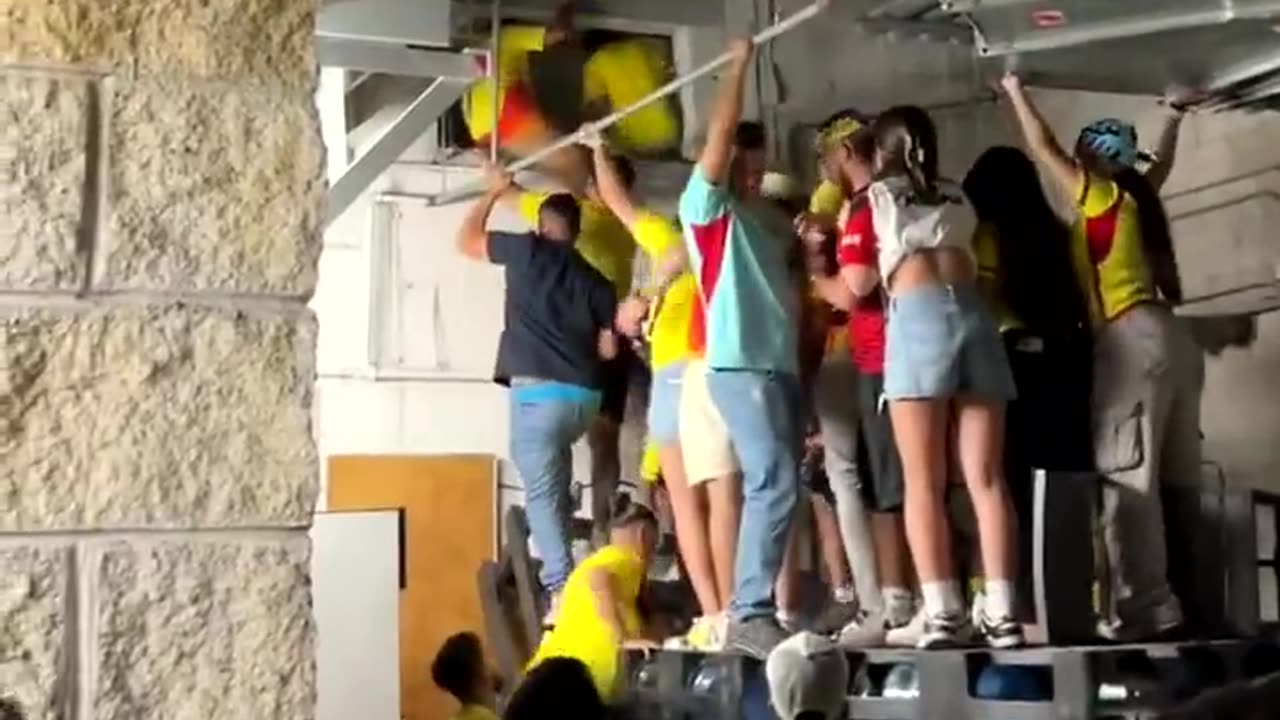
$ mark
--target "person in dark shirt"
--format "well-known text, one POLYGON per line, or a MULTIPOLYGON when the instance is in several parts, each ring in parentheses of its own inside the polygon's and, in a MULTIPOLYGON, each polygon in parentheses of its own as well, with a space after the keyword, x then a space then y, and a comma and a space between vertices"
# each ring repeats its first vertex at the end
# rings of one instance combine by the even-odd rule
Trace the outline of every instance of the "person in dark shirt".
POLYGON ((512 182, 508 173, 488 167, 489 190, 470 210, 459 229, 458 248, 466 256, 504 266, 506 283, 505 320, 497 354, 495 382, 510 387, 510 455, 525 485, 527 517, 534 543, 543 561, 540 581, 552 596, 552 608, 573 567, 569 541, 569 522, 572 510, 569 493, 572 470, 571 446, 583 435, 599 409, 604 379, 604 361, 618 355, 618 332, 636 335, 643 311, 625 302, 620 313, 614 286, 573 249, 581 221, 579 206, 570 194, 553 194, 542 201, 536 233, 487 232, 485 226, 493 207, 512 182))

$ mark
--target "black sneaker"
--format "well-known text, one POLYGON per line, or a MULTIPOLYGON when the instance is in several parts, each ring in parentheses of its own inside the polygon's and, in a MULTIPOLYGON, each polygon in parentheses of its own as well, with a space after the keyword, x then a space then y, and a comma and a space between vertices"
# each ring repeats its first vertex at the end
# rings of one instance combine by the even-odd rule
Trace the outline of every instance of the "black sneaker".
POLYGON ((988 645, 996 649, 1009 649, 1019 647, 1025 644, 1022 626, 1018 621, 1009 616, 994 618, 988 617, 985 612, 980 612, 978 632, 982 635, 988 645))
POLYGON ((917 643, 917 649, 944 649, 962 647, 969 644, 972 638, 972 625, 966 613, 940 613, 926 616, 923 631, 917 643))
POLYGON ((832 600, 814 623, 814 631, 820 634, 827 635, 835 634, 850 623, 859 618, 859 605, 855 602, 839 602, 832 600))
POLYGON ((729 620, 725 641, 725 649, 730 652, 736 652, 762 661, 766 660, 770 651, 790 636, 781 626, 773 615, 749 618, 745 620, 729 620))

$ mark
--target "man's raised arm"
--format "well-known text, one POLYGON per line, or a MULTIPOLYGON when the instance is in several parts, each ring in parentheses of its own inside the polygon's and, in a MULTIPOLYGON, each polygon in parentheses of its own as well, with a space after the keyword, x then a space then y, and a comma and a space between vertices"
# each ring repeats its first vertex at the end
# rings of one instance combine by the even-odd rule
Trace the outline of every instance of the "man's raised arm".
POLYGON ((486 165, 485 170, 488 186, 487 192, 471 206, 462 222, 457 235, 457 245, 460 252, 469 258, 485 261, 490 260, 488 236, 486 225, 494 205, 508 190, 511 184, 510 175, 500 168, 486 165))
POLYGON ((706 143, 697 162, 706 179, 713 184, 721 185, 726 181, 735 130, 742 114, 745 77, 752 60, 753 48, 750 38, 735 38, 729 42, 729 51, 734 55, 723 77, 713 106, 708 126, 706 143))

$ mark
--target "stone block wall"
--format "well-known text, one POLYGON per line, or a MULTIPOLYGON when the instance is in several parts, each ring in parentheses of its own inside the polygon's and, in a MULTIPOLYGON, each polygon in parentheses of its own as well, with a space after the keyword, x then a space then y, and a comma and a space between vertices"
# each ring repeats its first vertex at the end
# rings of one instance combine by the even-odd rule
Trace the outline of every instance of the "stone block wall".
POLYGON ((29 720, 181 720, 307 718, 314 716, 315 668, 306 532, 318 489, 318 460, 310 431, 316 322, 305 305, 314 288, 323 218, 323 151, 314 104, 314 0, 20 0, 0 5, 0 696, 16 700, 29 720))

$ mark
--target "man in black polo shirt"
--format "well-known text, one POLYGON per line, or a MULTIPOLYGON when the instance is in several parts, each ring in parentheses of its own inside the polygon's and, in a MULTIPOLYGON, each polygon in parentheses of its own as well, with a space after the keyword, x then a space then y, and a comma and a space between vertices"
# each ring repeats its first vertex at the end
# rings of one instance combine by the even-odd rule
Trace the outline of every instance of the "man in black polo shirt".
POLYGON ((525 503, 530 530, 543 564, 540 580, 555 600, 573 568, 569 534, 572 445, 585 433, 600 406, 604 377, 604 361, 617 355, 619 343, 616 332, 636 335, 644 308, 631 303, 618 304, 616 291, 608 280, 573 249, 580 226, 580 209, 570 194, 551 194, 540 206, 536 233, 486 232, 485 225, 493 207, 511 183, 509 174, 489 167, 489 192, 470 209, 459 230, 458 245, 463 255, 505 266, 506 283, 505 320, 496 362, 495 381, 511 388, 511 457, 525 485, 525 503))

